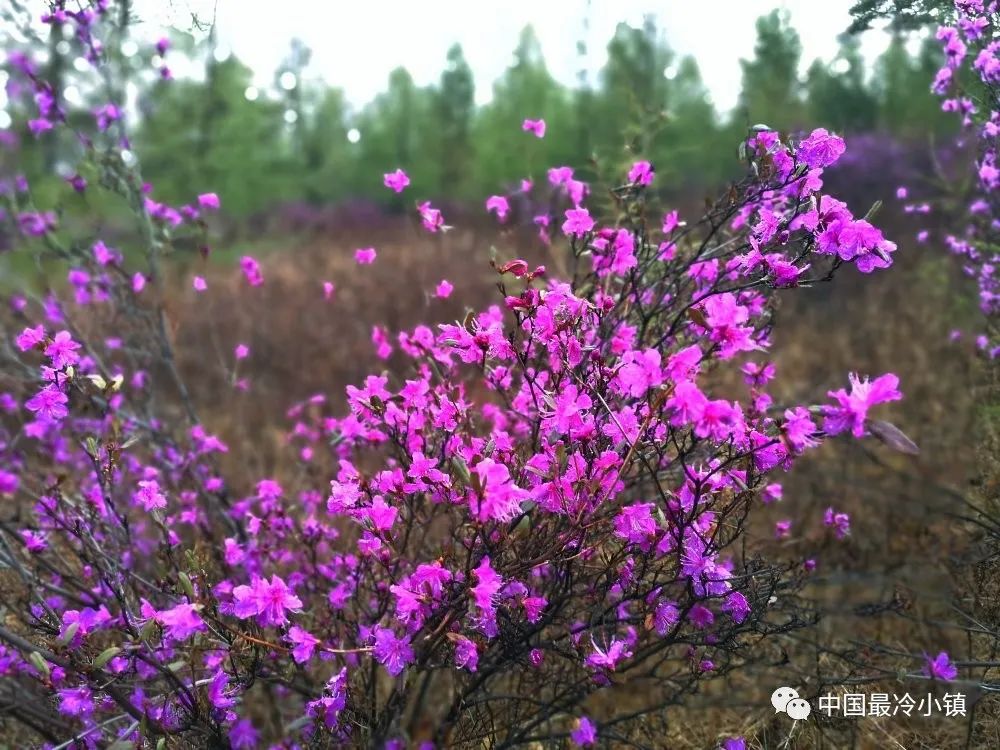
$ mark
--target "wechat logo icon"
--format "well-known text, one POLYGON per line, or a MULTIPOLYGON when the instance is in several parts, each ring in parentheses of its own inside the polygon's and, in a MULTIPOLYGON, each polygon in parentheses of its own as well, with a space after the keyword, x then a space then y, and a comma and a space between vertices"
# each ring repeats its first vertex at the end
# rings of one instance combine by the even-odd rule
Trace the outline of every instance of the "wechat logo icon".
POLYGON ((807 719, 811 712, 811 706, 808 701, 799 697, 798 691, 793 688, 783 686, 775 690, 771 696, 771 701, 776 713, 783 712, 796 721, 807 719))

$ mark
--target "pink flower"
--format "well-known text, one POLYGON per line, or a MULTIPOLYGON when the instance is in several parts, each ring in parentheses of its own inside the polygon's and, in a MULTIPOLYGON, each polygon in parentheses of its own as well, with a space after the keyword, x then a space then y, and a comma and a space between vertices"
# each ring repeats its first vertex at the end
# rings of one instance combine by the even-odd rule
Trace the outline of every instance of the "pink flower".
POLYGON ((52 122, 46 118, 35 118, 28 121, 28 126, 29 130, 33 135, 38 136, 45 132, 52 130, 54 126, 52 122))
POLYGON ((815 168, 827 167, 837 161, 846 149, 843 139, 822 128, 813 130, 809 137, 800 143, 796 152, 796 156, 810 167, 815 168))
POLYGON ((147 281, 145 276, 140 272, 136 272, 132 278, 132 290, 137 294, 142 292, 146 285, 147 281))
POLYGON ((79 361, 79 356, 75 352, 81 348, 80 344, 72 339, 72 335, 67 331, 63 330, 55 334, 53 340, 44 350, 45 355, 50 358, 51 362, 53 368, 60 369, 77 364, 79 361))
POLYGON ((383 497, 380 495, 375 497, 370 507, 359 510, 359 516, 368 521, 374 529, 380 532, 386 532, 390 531, 397 517, 399 509, 386 503, 383 497))
POLYGON ((377 255, 376 250, 372 247, 368 247, 355 250, 355 259, 358 264, 363 265, 369 265, 373 263, 377 255))
POLYGON ((391 676, 395 677, 399 675, 405 670, 406 666, 414 661, 415 656, 408 639, 397 637, 391 629, 379 627, 375 634, 374 655, 377 661, 384 666, 391 676))
POLYGON ((244 344, 239 344, 235 347, 234 354, 236 360, 242 360, 248 357, 250 352, 249 347, 244 344))
POLYGON ((958 672, 957 668, 953 665, 947 652, 941 651, 934 658, 924 653, 925 661, 925 665, 922 671, 925 676, 935 679, 946 681, 954 680, 957 676, 958 672))
POLYGON ((680 613, 675 603, 668 601, 662 601, 657 606, 654 615, 654 625, 657 633, 661 636, 665 636, 676 624, 680 618, 680 613))
POLYGON ((576 746, 583 747, 590 747, 595 745, 597 740, 597 731, 596 726, 587 716, 581 716, 577 722, 577 726, 570 734, 570 739, 576 746))
POLYGON ((729 613, 735 623, 741 623, 745 620, 750 611, 750 606, 745 596, 738 591, 734 591, 727 596, 721 608, 725 612, 729 613))
POLYGON ((262 285, 264 280, 260 265, 257 260, 250 256, 243 256, 240 261, 240 265, 246 279, 251 286, 256 287, 262 285))
POLYGON ((842 539, 850 534, 850 518, 849 514, 841 512, 836 512, 832 507, 828 507, 824 514, 824 525, 834 527, 837 538, 842 539))
POLYGON ((154 480, 143 480, 138 482, 139 489, 133 496, 133 500, 140 505, 148 512, 156 509, 167 507, 167 499, 162 493, 159 484, 154 480))
POLYGON ((595 221, 590 215, 588 210, 584 208, 578 208, 565 211, 566 220, 562 226, 563 233, 567 235, 580 237, 591 231, 595 225, 595 221))
POLYGON ((637 503, 623 508, 616 517, 614 523, 616 536, 633 543, 644 543, 657 534, 657 524, 651 513, 654 507, 654 503, 637 503))
POLYGON ((199 195, 197 199, 199 205, 202 209, 206 210, 217 211, 220 207, 220 202, 216 193, 205 193, 199 195))
POLYGON ((664 234, 669 234, 678 227, 685 224, 679 220, 679 214, 677 210, 673 210, 664 215, 662 226, 662 230, 664 234))
POLYGON ((94 113, 97 121, 98 129, 103 132, 107 130, 111 123, 121 118, 121 113, 116 105, 109 103, 96 109, 94 113))
POLYGON ((335 286, 332 282, 324 281, 322 285, 324 299, 328 301, 332 298, 335 290, 335 286))
POLYGON ((44 327, 42 325, 38 325, 33 328, 25 328, 16 338, 16 344, 19 350, 24 352, 34 348, 45 340, 46 334, 44 327))
POLYGON ((59 708, 60 712, 70 716, 88 716, 93 712, 95 707, 92 692, 85 686, 74 688, 68 688, 59 690, 58 695, 60 699, 60 704, 59 708))
POLYGON ((549 183, 554 186, 564 185, 573 178, 574 171, 571 167, 563 166, 559 167, 550 168, 547 173, 549 183))
POLYGON ((446 280, 442 280, 437 286, 435 290, 435 296, 444 299, 450 296, 454 288, 450 282, 446 280))
POLYGON ((491 637, 496 634, 496 598, 503 585, 502 577, 491 567, 489 556, 484 556, 479 565, 473 570, 477 583, 471 588, 470 593, 479 613, 481 626, 486 634, 491 637))
POLYGON ((495 212, 497 219, 502 222, 505 220, 509 212, 509 204, 506 197, 498 195, 493 195, 488 198, 486 202, 486 210, 495 212))
POLYGON ((463 636, 457 636, 455 643, 455 665, 459 668, 467 669, 471 672, 476 672, 478 663, 478 650, 475 643, 471 640, 463 636))
POLYGON ((566 387, 553 398, 553 408, 547 417, 547 428, 563 434, 573 434, 583 428, 590 420, 589 416, 584 414, 592 405, 592 400, 587 394, 581 393, 575 384, 571 384, 566 387))
POLYGON ((418 205, 418 209, 424 228, 430 232, 435 233, 444 227, 444 219, 439 209, 433 208, 428 200, 418 205))
POLYGON ((199 292, 203 292, 207 290, 207 282, 203 277, 199 276, 195 276, 192 281, 192 285, 195 291, 199 292))
POLYGON ((715 621, 715 616, 713 612, 705 606, 701 604, 696 604, 689 611, 688 616, 692 624, 699 629, 704 629, 710 626, 715 621))
POLYGON ((682 381, 675 386, 673 395, 667 401, 665 406, 674 412, 670 423, 675 426, 685 426, 701 419, 708 400, 695 383, 688 381, 682 381))
POLYGON ((37 554, 43 552, 49 547, 45 536, 26 529, 20 531, 23 540, 26 548, 29 552, 37 554))
POLYGON ((386 360, 391 356, 393 349, 386 334, 385 330, 378 326, 374 326, 372 330, 371 340, 376 349, 376 355, 379 359, 386 360))
POLYGON ((825 420, 822 428, 832 436, 850 430, 855 437, 862 437, 866 434, 865 425, 868 410, 875 405, 901 399, 903 394, 898 390, 899 378, 894 374, 890 373, 882 375, 872 382, 867 378, 861 380, 855 372, 849 375, 851 386, 850 395, 843 389, 828 392, 829 396, 838 402, 838 406, 826 406, 824 410, 825 420))
POLYGON ((802 406, 785 410, 784 415, 786 420, 782 426, 783 432, 789 443, 796 452, 801 452, 808 448, 815 447, 820 442, 814 437, 818 432, 818 428, 812 420, 809 410, 802 406))
POLYGON ((196 633, 204 631, 207 627, 198 613, 198 605, 184 603, 167 610, 160 611, 156 615, 156 621, 164 627, 166 636, 170 639, 178 642, 186 640, 196 633))
POLYGON ((306 662, 311 658, 314 651, 319 642, 317 638, 304 629, 294 624, 289 630, 286 637, 289 642, 293 644, 292 655, 296 663, 301 664, 306 662))
POLYGON ((584 661, 584 665, 591 669, 600 669, 614 671, 619 661, 631 657, 632 653, 628 648, 626 641, 614 637, 606 650, 603 650, 592 641, 593 651, 584 661))
POLYGON ((51 421, 58 421, 68 416, 68 396, 64 393, 54 384, 50 384, 37 393, 34 397, 25 402, 25 407, 40 418, 51 421))
MULTIPOLYGON (((476 515, 483 521, 494 520, 505 522, 513 519, 521 510, 521 502, 527 498, 527 492, 512 482, 508 467, 491 459, 484 459, 476 465, 475 470, 483 488, 482 499, 475 499, 478 506, 476 515)), ((484 558, 488 567, 488 558, 484 558)))
POLYGON ((254 726, 250 719, 241 719, 231 726, 227 734, 229 742, 233 750, 252 750, 258 747, 259 733, 254 726))
POLYGON ((639 161, 632 166, 628 174, 628 179, 629 183, 645 186, 650 185, 654 177, 654 171, 649 161, 639 161))
POLYGON ((256 578, 251 585, 241 585, 234 588, 232 593, 234 601, 233 613, 242 620, 256 615, 258 623, 264 627, 285 625, 287 621, 286 612, 299 612, 302 608, 302 602, 285 583, 280 577, 272 574, 270 582, 261 578, 256 578))
POLYGON ((397 193, 401 193, 410 183, 408 175, 401 169, 397 169, 393 172, 384 174, 384 185, 397 193))
POLYGON ((110 248, 103 242, 99 240, 93 245, 92 250, 95 259, 100 266, 107 266, 120 263, 122 259, 120 253, 110 248))
POLYGON ((531 132, 536 138, 543 138, 546 131, 546 125, 545 120, 540 118, 536 120, 525 119, 522 124, 522 130, 526 132, 531 132))

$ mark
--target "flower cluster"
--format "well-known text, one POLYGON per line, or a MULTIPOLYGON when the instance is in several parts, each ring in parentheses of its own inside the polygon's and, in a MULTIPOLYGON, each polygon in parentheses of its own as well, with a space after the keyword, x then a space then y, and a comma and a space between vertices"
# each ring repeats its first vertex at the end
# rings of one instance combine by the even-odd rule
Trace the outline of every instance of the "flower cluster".
MULTIPOLYGON (((956 230, 942 237, 947 249, 960 260, 963 272, 978 283, 979 307, 987 322, 986 329, 976 336, 976 347, 993 360, 1000 355, 1000 336, 995 328, 1000 309, 1000 255, 996 249, 1000 240, 1000 110, 997 103, 1000 92, 1000 42, 997 38, 997 17, 1000 7, 995 0, 955 0, 951 23, 940 27, 935 34, 944 51, 945 65, 937 72, 931 89, 943 98, 942 110, 958 115, 971 141, 976 144, 975 161, 971 166, 971 189, 958 196, 963 215, 947 217, 956 230)), ((925 214, 931 210, 930 204, 909 203, 906 207, 907 212, 925 214)), ((906 200, 908 193, 905 187, 900 189, 899 197, 906 200)), ((925 240, 930 232, 921 229, 921 235, 925 240)))
MULTIPOLYGON (((24 241, 17 251, 49 253, 73 263, 71 299, 14 297, 7 317, 5 367, 12 372, 0 424, 0 491, 22 510, 2 526, 1 560, 20 580, 0 630, 0 674, 51 704, 50 731, 93 747, 171 738, 197 746, 255 747, 268 734, 282 748, 300 744, 444 747, 472 741, 486 710, 512 744, 543 741, 556 716, 578 717, 561 728, 579 746, 595 744, 604 724, 579 714, 586 695, 641 671, 681 694, 731 668, 754 634, 779 629, 771 605, 796 584, 801 567, 770 564, 741 552, 747 514, 782 495, 773 475, 834 434, 868 435, 871 409, 900 397, 896 376, 850 377, 850 390, 832 391, 828 403, 775 404, 768 387, 777 373, 767 359, 777 293, 828 279, 846 265, 866 273, 891 266, 895 245, 823 190, 823 171, 845 151, 844 140, 820 128, 801 140, 758 129, 741 145, 748 173, 700 218, 683 223, 674 210, 647 216, 654 169, 637 161, 616 193, 618 224, 590 212, 590 187, 565 166, 547 172, 554 202, 533 220, 572 272, 562 279, 519 258, 494 265, 501 294, 495 303, 450 324, 372 335, 381 358, 398 352, 405 365, 347 388, 344 410, 323 394, 289 408, 288 464, 270 478, 223 470, 227 444, 202 425, 174 359, 164 320, 162 249, 203 234, 221 200, 210 192, 179 208, 156 202, 123 151, 121 109, 105 102, 83 159, 97 157, 121 178, 104 181, 128 199, 144 232, 147 264, 141 269, 102 242, 63 246, 49 214, 35 208, 26 187, 5 193, 6 217, 24 241), (117 328, 86 332, 75 324, 78 311, 117 328), (745 374, 745 389, 724 388, 725 373, 745 374), (269 701, 271 719, 264 723, 254 701, 269 701)), ((107 64, 92 27, 122 22, 102 1, 86 19, 62 10, 46 22, 72 25, 96 67, 107 64)), ((25 57, 20 72, 39 109, 30 132, 67 127, 36 67, 25 57)), ((260 263, 248 255, 239 261, 247 295, 267 282, 260 263)), ((416 211, 429 232, 446 230, 441 212, 423 201, 416 211)), ((411 181, 400 169, 384 175, 386 187, 400 193, 411 181)), ((503 222, 512 209, 499 194, 486 205, 503 222)), ((831 510, 829 523, 846 535, 850 519, 831 510)), ((525 119, 523 130, 542 138, 546 123, 525 119)), ((241 364, 250 357, 247 345, 230 342, 241 364)), ((371 264, 376 250, 358 249, 357 263, 371 264)), ((30 725, 37 709, 31 704, 19 715, 30 725)))

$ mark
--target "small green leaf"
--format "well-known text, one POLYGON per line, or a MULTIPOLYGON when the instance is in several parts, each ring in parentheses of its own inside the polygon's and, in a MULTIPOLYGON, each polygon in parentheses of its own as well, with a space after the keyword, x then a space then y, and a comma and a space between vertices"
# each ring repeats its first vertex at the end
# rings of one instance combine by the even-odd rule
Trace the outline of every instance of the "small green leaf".
POLYGON ((52 674, 48 664, 38 651, 34 651, 29 656, 29 660, 36 669, 48 680, 52 674))
POLYGON ((64 647, 72 641, 79 629, 80 625, 78 621, 72 623, 67 627, 65 632, 57 639, 57 644, 64 647))
POLYGON ((192 582, 189 576, 185 572, 181 571, 178 574, 179 581, 185 593, 191 600, 195 599, 195 594, 192 582))
POLYGON ((93 663, 95 668, 101 669, 112 659, 119 654, 122 650, 121 648, 112 646, 106 649, 96 657, 93 663))

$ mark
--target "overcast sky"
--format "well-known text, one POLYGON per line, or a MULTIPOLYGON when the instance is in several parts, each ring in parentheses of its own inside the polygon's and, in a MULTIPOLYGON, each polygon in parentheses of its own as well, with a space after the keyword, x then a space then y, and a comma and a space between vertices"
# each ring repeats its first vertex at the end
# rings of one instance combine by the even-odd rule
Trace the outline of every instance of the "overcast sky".
MULTIPOLYGON (((676 52, 695 55, 716 106, 724 110, 735 104, 740 84, 739 58, 753 55, 755 18, 779 6, 787 9, 804 45, 803 70, 816 57, 831 59, 837 51, 837 35, 847 27, 852 0, 579 0, 348 0, 148 0, 137 7, 152 24, 172 22, 185 28, 193 11, 206 21, 216 18, 219 40, 255 70, 260 87, 270 85, 274 70, 287 52, 290 38, 297 36, 313 49, 311 74, 344 89, 350 101, 360 107, 385 87, 389 71, 398 66, 406 66, 420 86, 438 80, 449 45, 459 41, 475 74, 479 102, 489 99, 493 83, 509 65, 521 28, 530 23, 537 31, 550 72, 562 82, 572 84, 581 65, 575 46, 584 33, 584 18, 589 18, 587 66, 593 76, 606 60, 605 47, 619 21, 639 25, 646 14, 654 14, 676 52)), ((870 32, 863 37, 863 50, 870 61, 888 41, 883 32, 870 32)))

